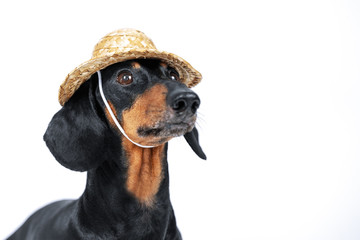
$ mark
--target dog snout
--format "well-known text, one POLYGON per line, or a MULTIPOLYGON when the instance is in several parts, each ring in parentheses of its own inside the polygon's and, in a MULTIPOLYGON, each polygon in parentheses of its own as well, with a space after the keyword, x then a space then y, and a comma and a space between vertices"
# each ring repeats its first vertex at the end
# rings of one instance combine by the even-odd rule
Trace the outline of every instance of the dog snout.
POLYGON ((182 90, 178 91, 175 91, 171 93, 168 97, 169 106, 173 109, 175 113, 180 114, 186 113, 191 114, 195 114, 200 105, 200 100, 197 94, 193 92, 190 90, 184 91, 186 90, 182 90))

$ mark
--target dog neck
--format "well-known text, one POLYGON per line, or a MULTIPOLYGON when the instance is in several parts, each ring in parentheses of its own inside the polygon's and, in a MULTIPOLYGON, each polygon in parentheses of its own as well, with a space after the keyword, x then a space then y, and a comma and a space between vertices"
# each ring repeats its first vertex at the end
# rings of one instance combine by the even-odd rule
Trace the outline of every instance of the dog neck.
POLYGON ((126 189, 142 204, 150 208, 156 200, 155 197, 156 193, 159 191, 160 185, 164 177, 163 168, 163 161, 165 153, 165 144, 152 148, 142 148, 137 146, 133 144, 129 141, 123 137, 123 149, 125 153, 127 160, 128 164, 126 184, 126 189))
MULTIPOLYGON (((123 139, 121 146, 117 149, 110 150, 111 156, 115 156, 115 159, 106 159, 101 166, 95 169, 88 171, 87 185, 84 193, 79 202, 80 203, 79 216, 83 215, 82 219, 95 219, 97 223, 100 221, 109 226, 119 225, 124 219, 124 215, 130 218, 134 215, 143 215, 149 217, 160 212, 170 212, 167 210, 172 209, 169 197, 169 187, 167 157, 167 144, 149 149, 140 148, 123 139), (114 152, 118 153, 117 156, 114 152)), ((88 223, 90 228, 94 228, 93 224, 88 223)), ((150 218, 148 222, 152 222, 150 218)))

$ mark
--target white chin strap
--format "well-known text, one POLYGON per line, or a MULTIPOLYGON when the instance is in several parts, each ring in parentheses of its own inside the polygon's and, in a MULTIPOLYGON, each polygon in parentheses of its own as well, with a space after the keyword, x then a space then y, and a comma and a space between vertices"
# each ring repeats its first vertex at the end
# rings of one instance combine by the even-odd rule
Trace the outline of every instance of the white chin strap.
POLYGON ((142 145, 138 143, 137 143, 129 138, 122 127, 121 126, 114 114, 107 101, 103 92, 102 85, 102 80, 100 71, 97 71, 98 76, 99 88, 100 94, 105 105, 113 120, 116 125, 122 134, 131 142, 137 146, 141 147, 142 148, 152 148, 155 146, 148 146, 142 145))

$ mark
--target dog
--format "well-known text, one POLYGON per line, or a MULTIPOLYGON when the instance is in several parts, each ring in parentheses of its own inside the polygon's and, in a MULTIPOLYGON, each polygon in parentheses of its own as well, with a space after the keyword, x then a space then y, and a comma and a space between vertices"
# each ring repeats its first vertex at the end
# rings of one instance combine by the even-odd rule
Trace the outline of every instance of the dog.
POLYGON ((7 239, 12 240, 65 240, 77 239, 176 240, 182 239, 176 221, 169 195, 169 179, 167 157, 168 140, 182 135, 196 154, 203 159, 207 159, 199 144, 199 137, 195 126, 197 111, 201 103, 198 95, 178 80, 179 74, 175 69, 160 60, 154 59, 137 59, 116 63, 101 70, 102 88, 107 94, 107 102, 116 118, 121 124, 128 137, 140 144, 153 147, 143 148, 135 145, 120 132, 101 96, 99 89, 99 77, 95 73, 85 82, 53 117, 44 135, 46 144, 58 162, 67 168, 77 171, 87 171, 87 181, 85 191, 79 199, 58 201, 38 210, 12 235, 7 239))

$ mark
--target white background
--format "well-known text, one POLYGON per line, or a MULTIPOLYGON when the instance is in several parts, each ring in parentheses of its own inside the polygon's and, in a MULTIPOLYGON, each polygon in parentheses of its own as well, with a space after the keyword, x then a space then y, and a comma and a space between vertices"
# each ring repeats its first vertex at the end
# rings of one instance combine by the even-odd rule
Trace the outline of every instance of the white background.
POLYGON ((1 119, 0 132, 1 145, 0 156, 0 239, 8 236, 35 210, 52 201, 80 196, 84 188, 86 174, 67 170, 57 163, 44 144, 42 136, 53 114, 60 109, 57 99, 58 87, 71 70, 91 57, 92 48, 102 36, 118 28, 131 27, 141 30, 151 37, 159 49, 176 53, 188 61, 203 74, 203 81, 194 89, 202 99, 198 124, 202 146, 208 157, 208 161, 199 160, 181 138, 170 141, 169 156, 171 184, 171 196, 180 229, 185 240, 214 239, 275 240, 351 240, 360 239, 360 81, 360 1, 308 0, 294 1, 278 0, 228 1, 95 1, 1 1, 0 6, 1 83, 0 106, 1 119))

